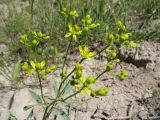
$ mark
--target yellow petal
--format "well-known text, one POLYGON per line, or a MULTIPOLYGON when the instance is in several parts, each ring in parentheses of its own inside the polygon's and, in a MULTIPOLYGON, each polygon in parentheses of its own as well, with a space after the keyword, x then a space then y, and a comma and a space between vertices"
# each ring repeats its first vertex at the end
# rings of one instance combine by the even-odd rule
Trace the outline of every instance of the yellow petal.
POLYGON ((33 69, 34 68, 35 70, 35 65, 34 61, 30 61, 30 63, 33 69))
POLYGON ((76 41, 77 41, 77 36, 75 35, 73 35, 73 40, 76 41))
POLYGON ((42 70, 45 65, 45 61, 43 61, 39 64, 41 65, 41 68, 42 70))
POLYGON ((67 38, 71 36, 73 34, 71 33, 67 33, 65 36, 65 38, 67 38))
POLYGON ((68 26, 70 32, 72 33, 74 31, 72 25, 70 23, 68 26))

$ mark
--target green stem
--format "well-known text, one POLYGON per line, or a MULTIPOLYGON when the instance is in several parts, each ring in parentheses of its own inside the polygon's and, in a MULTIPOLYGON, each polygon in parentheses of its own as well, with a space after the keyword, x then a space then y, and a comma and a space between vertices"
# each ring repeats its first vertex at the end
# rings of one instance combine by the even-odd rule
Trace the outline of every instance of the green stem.
MULTIPOLYGON (((65 101, 70 98, 76 95, 81 92, 84 88, 85 86, 82 87, 82 88, 73 94, 69 96, 62 100, 63 101, 65 101)), ((47 112, 47 117, 50 115, 53 109, 56 104, 53 104, 48 113, 47 112)))
POLYGON ((46 120, 49 116, 48 116, 48 112, 51 110, 51 108, 53 109, 51 106, 53 106, 57 104, 56 102, 61 100, 59 100, 57 98, 52 101, 49 105, 46 107, 44 114, 43 114, 43 119, 42 120, 46 120), (50 110, 48 111, 49 108, 50 108, 50 110), (50 107, 51 107, 51 108, 50 107))
POLYGON ((72 40, 70 40, 69 44, 68 44, 66 52, 65 57, 62 68, 62 73, 64 70, 64 69, 66 62, 69 50, 69 49, 71 45, 72 40))
MULTIPOLYGON (((60 98, 60 97, 63 93, 64 92, 66 87, 70 82, 69 80, 68 82, 64 88, 60 93, 60 89, 61 89, 59 86, 59 90, 57 91, 59 91, 55 100, 48 105, 45 110, 45 112, 43 116, 43 119, 41 120, 46 120, 49 116, 51 114, 52 110, 57 103, 55 102, 59 101, 56 99, 60 98)), ((71 95, 67 97, 62 100, 58 100, 61 101, 65 101, 70 98, 76 95, 81 92, 84 87, 83 86, 80 90, 71 95)), ((75 68, 64 78, 63 79, 60 86, 62 87, 63 83, 65 82, 67 78, 71 76, 75 70, 75 68)), ((98 55, 105 50, 108 46, 105 47, 100 51, 96 54, 98 55)), ((102 72, 97 78, 97 79, 102 75, 106 72, 102 72)), ((86 59, 82 59, 78 62, 81 63, 86 59)))
MULTIPOLYGON (((62 68, 62 74, 63 74, 65 65, 66 63, 67 58, 69 50, 69 49, 71 45, 72 40, 70 40, 70 41, 67 48, 66 52, 65 57, 62 68)), ((65 80, 65 78, 63 81, 63 76, 62 77, 62 81, 61 81, 58 91, 58 95, 60 91, 63 84, 65 80)))
MULTIPOLYGON (((70 79, 67 84, 65 86, 62 91, 59 95, 59 96, 62 95, 66 88, 70 82, 70 79)), ((65 81, 75 70, 75 68, 66 76, 65 81)), ((81 63, 85 60, 83 59, 82 59, 78 62, 81 63)))
POLYGON ((46 106, 47 104, 44 97, 42 85, 42 81, 40 76, 38 72, 37 71, 38 77, 38 79, 40 84, 39 85, 41 93, 42 98, 44 103, 45 103, 46 106))
POLYGON ((65 101, 70 98, 76 95, 81 92, 84 88, 86 86, 83 86, 80 90, 69 96, 62 100, 65 101))
POLYGON ((58 5, 59 3, 59 5, 61 11, 63 7, 62 4, 61 0, 57 0, 58 5))
POLYGON ((34 2, 36 1, 32 0, 30 1, 31 7, 31 20, 33 20, 33 12, 34 2))
POLYGON ((101 50, 97 52, 97 56, 98 55, 110 46, 108 45, 106 46, 101 50))
POLYGON ((108 71, 106 70, 103 71, 103 72, 98 75, 95 79, 96 80, 100 77, 105 73, 108 71))

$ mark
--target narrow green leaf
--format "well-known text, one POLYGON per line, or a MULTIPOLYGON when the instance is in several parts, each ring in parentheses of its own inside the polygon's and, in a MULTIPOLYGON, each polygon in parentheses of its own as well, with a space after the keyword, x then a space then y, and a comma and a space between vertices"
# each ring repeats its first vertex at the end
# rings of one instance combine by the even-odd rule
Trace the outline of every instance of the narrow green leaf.
POLYGON ((35 91, 29 90, 30 93, 32 97, 38 104, 42 104, 43 102, 41 101, 43 101, 41 96, 34 92, 35 91))
POLYGON ((53 85, 53 89, 55 96, 56 96, 58 92, 58 83, 56 83, 53 85))
POLYGON ((57 109, 54 109, 54 110, 56 113, 57 114, 63 117, 64 120, 70 120, 69 116, 62 110, 60 109, 55 108, 57 109))
POLYGON ((27 120, 31 120, 29 119, 32 118, 33 114, 33 109, 32 109, 27 118, 27 120))
POLYGON ((16 120, 18 119, 14 116, 10 114, 9 118, 7 119, 10 120, 16 120))
POLYGON ((19 77, 19 73, 21 68, 21 60, 19 60, 15 65, 14 67, 11 75, 12 75, 13 80, 15 80, 19 77))
POLYGON ((68 99, 65 101, 63 102, 67 105, 71 105, 77 102, 75 101, 77 100, 73 100, 71 97, 70 99, 68 99))
POLYGON ((66 88, 64 93, 62 94, 65 96, 70 93, 73 87, 71 84, 68 84, 66 88))
POLYGON ((30 109, 34 106, 32 105, 28 105, 24 107, 23 110, 26 111, 29 109, 30 109))

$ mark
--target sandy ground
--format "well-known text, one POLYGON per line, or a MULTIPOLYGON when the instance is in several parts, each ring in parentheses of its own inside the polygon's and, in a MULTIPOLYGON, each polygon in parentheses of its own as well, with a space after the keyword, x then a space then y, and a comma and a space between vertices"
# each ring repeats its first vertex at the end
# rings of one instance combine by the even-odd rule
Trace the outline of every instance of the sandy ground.
MULTIPOLYGON (((77 102, 71 107, 61 107, 68 113, 72 120, 117 120, 129 120, 127 119, 136 120, 142 120, 146 119, 147 120, 151 119, 156 120, 160 120, 160 98, 152 98, 153 91, 156 90, 160 91, 160 43, 145 42, 138 47, 137 51, 133 50, 128 50, 128 52, 121 52, 124 54, 123 58, 125 58, 119 67, 117 67, 116 71, 121 69, 125 69, 129 71, 129 77, 124 81, 119 81, 116 77, 109 74, 105 74, 99 79, 97 81, 95 88, 96 89, 103 86, 109 87, 110 91, 108 95, 104 97, 90 98, 89 97, 80 95, 76 96, 77 102)), ((27 116, 29 111, 23 111, 23 107, 26 105, 35 104, 34 100, 32 99, 30 94, 27 90, 32 89, 39 93, 39 89, 36 87, 30 87, 24 86, 18 89, 12 89, 9 87, 5 87, 0 89, 0 120, 7 120, 10 113, 16 116, 20 120, 25 120, 27 116)), ((83 63, 84 73, 86 76, 91 75, 95 76, 101 72, 105 67, 105 63, 106 63, 105 59, 100 60, 96 59, 92 61, 87 61, 83 63)), ((50 76, 48 81, 44 82, 44 90, 46 98, 52 96, 53 87, 52 87, 55 81, 59 80, 58 74, 53 75, 55 76, 50 76)), ((35 106, 33 114, 36 120, 40 120, 41 116, 42 116, 43 110, 35 106)), ((10 86, 9 82, 7 81, 1 76, 0 79, 0 83, 4 86, 10 86)), ((75 61, 72 56, 68 67, 70 71, 72 69, 72 65, 75 61)), ((60 120, 63 118, 58 118, 60 120)))

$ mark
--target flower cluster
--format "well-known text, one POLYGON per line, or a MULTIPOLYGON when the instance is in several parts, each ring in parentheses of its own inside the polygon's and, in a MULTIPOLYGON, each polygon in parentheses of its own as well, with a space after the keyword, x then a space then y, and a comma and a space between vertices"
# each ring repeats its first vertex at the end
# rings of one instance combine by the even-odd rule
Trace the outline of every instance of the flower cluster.
POLYGON ((83 28, 83 32, 86 33, 87 31, 87 33, 91 30, 100 26, 100 24, 98 23, 93 23, 93 21, 90 15, 88 15, 83 19, 82 20, 83 28))
POLYGON ((128 72, 124 70, 123 70, 119 73, 118 77, 120 81, 121 79, 121 81, 125 79, 127 76, 128 78, 128 72))
POLYGON ((66 8, 63 8, 61 12, 61 14, 65 16, 66 17, 71 17, 69 16, 74 17, 79 17, 79 16, 76 10, 70 11, 66 8))
POLYGON ((70 24, 68 25, 69 31, 70 32, 66 33, 65 38, 68 38, 70 37, 74 40, 72 41, 77 41, 77 36, 79 36, 83 33, 82 32, 78 26, 77 24, 73 25, 70 24))
POLYGON ((46 75, 51 73, 56 70, 56 66, 54 65, 50 66, 52 67, 47 68, 46 69, 45 64, 46 66, 45 61, 39 62, 30 61, 28 65, 28 62, 24 62, 24 64, 22 66, 22 70, 25 71, 25 72, 28 76, 36 72, 36 74, 37 72, 39 76, 40 75, 43 80, 46 80, 47 79, 46 75))
POLYGON ((92 88, 95 84, 96 83, 96 79, 95 79, 91 76, 89 76, 86 78, 83 76, 82 67, 80 63, 77 63, 75 66, 75 73, 74 77, 75 76, 71 82, 71 85, 75 86, 77 89, 83 89, 81 90, 81 94, 83 94, 84 96, 85 93, 89 95, 90 96, 94 97, 99 96, 105 96, 108 92, 108 88, 101 88, 97 90, 93 90, 92 88))
POLYGON ((29 45, 36 46, 40 43, 43 43, 50 40, 50 36, 46 36, 43 34, 41 33, 43 32, 35 32, 35 31, 30 34, 32 35, 29 35, 25 34, 21 35, 19 40, 21 44, 29 45))
POLYGON ((118 33, 112 33, 108 34, 107 38, 108 44, 108 45, 112 46, 116 45, 116 47, 120 48, 121 46, 126 45, 133 48, 137 47, 137 44, 133 41, 130 40, 131 36, 132 38, 132 33, 128 32, 125 31, 127 30, 125 25, 121 23, 123 22, 119 21, 116 23, 116 25, 118 29, 118 33))
POLYGON ((88 46, 81 46, 80 44, 79 49, 79 51, 82 58, 82 59, 86 59, 91 60, 95 55, 96 57, 96 52, 90 52, 90 50, 88 46))
MULTIPOLYGON (((98 23, 94 23, 90 15, 88 15, 84 17, 81 21, 82 23, 80 25, 76 24, 69 24, 68 27, 68 31, 65 35, 65 38, 70 38, 74 41, 77 41, 78 37, 80 37, 80 36, 88 34, 90 31, 100 26, 100 24, 98 23)), ((65 8, 63 8, 63 11, 61 13, 66 16, 78 17, 79 16, 77 12, 75 11, 70 11, 70 12, 65 8)))

